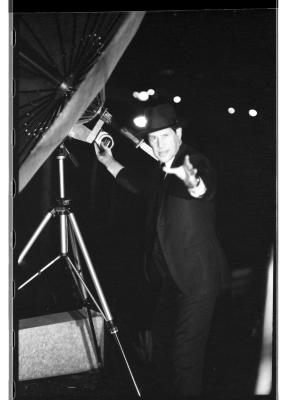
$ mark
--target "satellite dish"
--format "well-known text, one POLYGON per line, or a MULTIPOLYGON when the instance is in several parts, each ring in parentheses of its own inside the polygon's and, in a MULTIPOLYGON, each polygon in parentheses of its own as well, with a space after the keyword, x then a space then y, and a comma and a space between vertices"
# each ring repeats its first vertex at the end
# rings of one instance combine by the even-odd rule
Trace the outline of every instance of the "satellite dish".
POLYGON ((14 53, 14 73, 16 77, 16 93, 14 111, 14 117, 16 133, 17 156, 19 164, 18 189, 20 193, 41 166, 51 154, 65 139, 75 124, 83 124, 88 122, 100 112, 105 102, 105 85, 116 65, 138 29, 146 12, 134 12, 76 13, 49 13, 15 14, 14 23, 16 34, 16 43, 14 53))

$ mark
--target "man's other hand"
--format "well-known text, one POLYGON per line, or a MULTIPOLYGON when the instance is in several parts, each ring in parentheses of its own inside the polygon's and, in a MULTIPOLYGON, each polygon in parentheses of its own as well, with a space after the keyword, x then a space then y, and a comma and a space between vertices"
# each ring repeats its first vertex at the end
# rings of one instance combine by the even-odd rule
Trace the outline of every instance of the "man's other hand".
POLYGON ((101 162, 107 168, 114 160, 112 153, 112 152, 107 146, 106 148, 103 144, 99 147, 94 141, 94 147, 96 156, 100 163, 101 162))
POLYGON ((169 174, 174 174, 180 179, 184 182, 187 188, 194 188, 199 184, 200 180, 196 175, 197 175, 197 169, 193 167, 193 166, 190 161, 189 155, 185 155, 184 162, 182 166, 172 168, 164 167, 163 168, 164 172, 168 173, 169 174))

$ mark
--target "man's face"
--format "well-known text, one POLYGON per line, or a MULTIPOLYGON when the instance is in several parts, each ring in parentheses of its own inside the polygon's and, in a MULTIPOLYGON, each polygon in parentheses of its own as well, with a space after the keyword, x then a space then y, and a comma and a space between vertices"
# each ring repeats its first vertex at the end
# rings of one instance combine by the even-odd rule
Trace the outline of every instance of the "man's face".
POLYGON ((164 163, 168 161, 173 158, 176 154, 180 146, 181 142, 182 131, 180 127, 175 130, 169 127, 164 129, 150 133, 148 136, 149 143, 152 148, 154 154, 160 162, 164 163))

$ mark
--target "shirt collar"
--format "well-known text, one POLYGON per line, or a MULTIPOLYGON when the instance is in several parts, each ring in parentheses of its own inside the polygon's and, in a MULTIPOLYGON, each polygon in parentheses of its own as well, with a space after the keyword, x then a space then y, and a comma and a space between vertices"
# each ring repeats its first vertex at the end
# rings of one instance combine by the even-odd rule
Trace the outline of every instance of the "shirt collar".
POLYGON ((170 168, 172 164, 175 157, 173 157, 165 163, 165 166, 169 168, 169 166, 170 168))

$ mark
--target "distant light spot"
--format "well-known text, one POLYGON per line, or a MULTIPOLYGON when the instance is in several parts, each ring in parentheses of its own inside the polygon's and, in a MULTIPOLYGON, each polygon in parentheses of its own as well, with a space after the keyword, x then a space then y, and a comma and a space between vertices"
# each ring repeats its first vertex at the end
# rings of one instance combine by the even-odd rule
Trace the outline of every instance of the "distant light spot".
POLYGON ((138 95, 138 99, 141 101, 147 101, 149 97, 149 96, 148 92, 144 91, 141 91, 138 95))
POLYGON ((140 128, 144 128, 146 126, 147 122, 147 120, 145 116, 141 115, 136 117, 133 119, 133 123, 136 124, 134 125, 140 128))
POLYGON ((179 96, 175 96, 173 99, 174 102, 176 103, 180 103, 181 101, 181 97, 179 96))
POLYGON ((251 117, 253 117, 257 116, 258 112, 254 109, 250 109, 249 112, 248 112, 251 117))
POLYGON ((234 114, 236 110, 232 107, 229 107, 228 110, 229 115, 230 114, 234 114))

